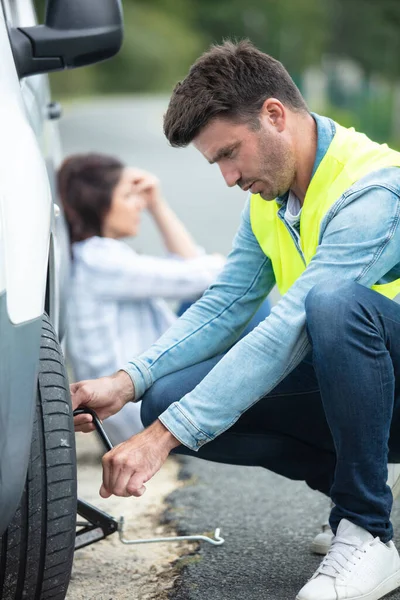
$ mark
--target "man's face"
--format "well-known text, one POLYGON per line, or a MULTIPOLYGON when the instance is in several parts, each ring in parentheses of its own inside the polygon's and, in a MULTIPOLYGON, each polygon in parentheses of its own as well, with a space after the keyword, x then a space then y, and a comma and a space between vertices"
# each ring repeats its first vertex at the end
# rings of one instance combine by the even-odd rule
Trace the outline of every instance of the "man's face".
POLYGON ((261 118, 257 129, 248 124, 234 122, 223 118, 215 118, 197 135, 193 142, 195 146, 211 164, 217 163, 229 188, 237 185, 245 191, 249 190, 254 194, 259 194, 266 200, 272 200, 288 191, 294 180, 296 171, 294 155, 289 136, 282 126, 277 127, 271 119, 261 118))

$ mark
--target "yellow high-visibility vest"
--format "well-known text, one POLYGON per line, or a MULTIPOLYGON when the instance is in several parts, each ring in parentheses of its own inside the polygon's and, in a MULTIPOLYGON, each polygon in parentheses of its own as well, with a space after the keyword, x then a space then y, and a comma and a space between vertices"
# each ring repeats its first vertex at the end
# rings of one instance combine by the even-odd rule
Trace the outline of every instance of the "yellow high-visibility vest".
MULTIPOLYGON (((300 240, 305 264, 287 228, 278 216, 279 206, 276 201, 266 201, 258 194, 252 194, 250 202, 250 219, 253 232, 263 251, 271 260, 278 289, 283 296, 304 271, 316 252, 320 241, 319 236, 321 222, 332 205, 356 182, 371 172, 387 167, 400 167, 400 153, 391 149, 385 144, 381 145, 370 140, 366 135, 357 132, 352 128, 348 129, 336 124, 336 132, 326 153, 315 173, 307 190, 301 213, 300 224, 300 240)), ((400 278, 390 283, 372 286, 373 289, 393 300, 400 292, 400 278)))

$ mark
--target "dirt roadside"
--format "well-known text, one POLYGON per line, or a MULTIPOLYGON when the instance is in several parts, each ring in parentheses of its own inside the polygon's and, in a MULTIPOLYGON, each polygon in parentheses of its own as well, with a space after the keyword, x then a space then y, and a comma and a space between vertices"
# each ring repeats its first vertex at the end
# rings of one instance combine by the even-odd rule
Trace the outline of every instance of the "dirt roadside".
MULTIPOLYGON (((147 544, 128 546, 121 543, 116 532, 106 539, 76 551, 71 581, 66 600, 167 600, 170 591, 179 573, 179 568, 173 564, 179 557, 192 553, 196 546, 187 542, 147 544)), ((140 498, 118 498, 102 499, 98 493, 101 481, 101 458, 103 450, 95 434, 77 434, 78 480, 78 496, 117 518, 123 515, 125 519, 125 538, 132 539, 177 535, 170 527, 159 525, 162 515, 166 507, 165 498, 173 491, 184 484, 178 480, 179 465, 176 459, 170 457, 161 470, 146 486, 148 491, 140 498)))

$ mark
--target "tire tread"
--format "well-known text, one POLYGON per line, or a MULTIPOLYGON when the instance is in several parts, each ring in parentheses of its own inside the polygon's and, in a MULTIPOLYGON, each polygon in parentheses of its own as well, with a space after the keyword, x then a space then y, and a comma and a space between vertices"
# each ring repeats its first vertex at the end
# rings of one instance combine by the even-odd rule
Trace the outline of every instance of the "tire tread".
POLYGON ((0 600, 64 600, 69 582, 74 550, 76 523, 76 465, 75 442, 68 382, 62 354, 57 337, 48 318, 44 314, 40 350, 40 370, 38 382, 37 407, 32 436, 30 460, 25 488, 20 505, 7 530, 0 539, 0 600))

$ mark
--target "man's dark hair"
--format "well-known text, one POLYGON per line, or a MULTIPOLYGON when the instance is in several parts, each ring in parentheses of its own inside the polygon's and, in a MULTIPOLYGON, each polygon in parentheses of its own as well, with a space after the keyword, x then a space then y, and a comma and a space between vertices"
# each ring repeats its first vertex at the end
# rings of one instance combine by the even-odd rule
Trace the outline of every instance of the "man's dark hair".
POLYGON ((120 179, 124 165, 121 161, 113 157, 100 154, 91 153, 73 155, 65 159, 57 174, 58 190, 68 226, 71 243, 82 241, 94 236, 103 236, 102 231, 104 219, 111 207, 113 192, 120 179))
POLYGON ((206 125, 215 117, 226 118, 238 122, 252 122, 257 125, 259 114, 264 101, 272 96, 294 111, 308 111, 305 101, 289 74, 280 62, 259 50, 247 39, 238 42, 226 41, 221 45, 214 45, 194 63, 185 79, 177 84, 171 97, 167 111, 164 117, 164 132, 171 145, 177 147, 186 147, 206 125))

